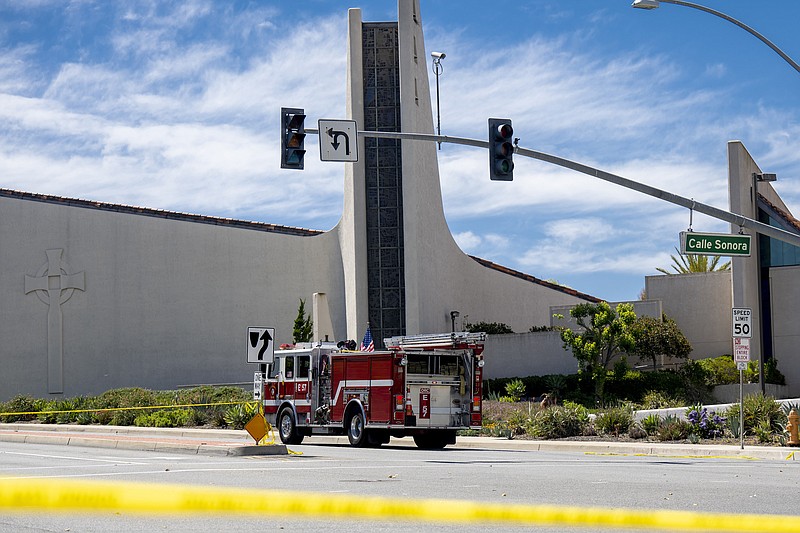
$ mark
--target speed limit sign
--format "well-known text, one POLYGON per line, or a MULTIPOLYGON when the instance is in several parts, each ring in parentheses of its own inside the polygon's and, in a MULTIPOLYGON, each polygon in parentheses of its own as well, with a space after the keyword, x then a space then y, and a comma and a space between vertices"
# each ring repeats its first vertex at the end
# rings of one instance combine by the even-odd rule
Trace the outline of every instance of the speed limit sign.
POLYGON ((752 313, 750 308, 732 308, 732 337, 752 337, 752 313))

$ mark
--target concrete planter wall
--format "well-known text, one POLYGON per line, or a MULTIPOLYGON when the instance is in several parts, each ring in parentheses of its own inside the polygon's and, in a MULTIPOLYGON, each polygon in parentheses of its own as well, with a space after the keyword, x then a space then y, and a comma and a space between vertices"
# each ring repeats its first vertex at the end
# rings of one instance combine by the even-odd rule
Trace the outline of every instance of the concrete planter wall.
MULTIPOLYGON (((719 385, 713 388, 713 395, 718 402, 723 403, 735 403, 739 401, 739 384, 731 384, 729 385, 719 385)), ((778 399, 789 398, 789 387, 784 385, 765 384, 765 391, 766 395, 778 399)), ((756 383, 746 383, 744 386, 744 397, 751 394, 760 393, 760 385, 756 383)))

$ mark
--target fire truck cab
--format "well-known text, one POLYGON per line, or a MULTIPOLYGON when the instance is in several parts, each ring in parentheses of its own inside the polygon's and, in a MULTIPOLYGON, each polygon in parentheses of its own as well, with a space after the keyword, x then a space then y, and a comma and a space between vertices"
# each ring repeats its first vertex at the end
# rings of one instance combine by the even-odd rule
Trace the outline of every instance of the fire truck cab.
POLYGON ((274 362, 268 366, 262 395, 265 416, 277 429, 284 444, 299 444, 305 437, 317 434, 346 435, 352 446, 378 446, 389 442, 389 438, 411 436, 419 448, 437 449, 455 443, 457 431, 481 427, 483 350, 485 341, 485 333, 450 333, 444 334, 402 336, 385 339, 386 350, 369 352, 343 350, 333 343, 303 344, 275 352, 274 362))

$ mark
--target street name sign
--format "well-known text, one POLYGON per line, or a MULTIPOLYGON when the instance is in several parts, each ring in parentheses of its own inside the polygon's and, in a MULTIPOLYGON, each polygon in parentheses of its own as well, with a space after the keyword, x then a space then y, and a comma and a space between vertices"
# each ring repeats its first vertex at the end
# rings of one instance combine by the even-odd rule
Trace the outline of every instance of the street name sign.
POLYGON ((732 308, 732 335, 734 338, 739 337, 752 337, 752 310, 749 308, 732 308))
POLYGON ((738 363, 746 363, 750 361, 750 338, 738 337, 734 339, 734 361, 738 363))
POLYGON ((357 126, 356 121, 346 120, 336 120, 320 119, 318 122, 320 157, 321 161, 357 162, 358 158, 357 126))
POLYGON ((680 232, 680 246, 682 254, 710 255, 731 256, 751 256, 751 236, 744 234, 734 234, 700 233, 688 231, 680 232))
POLYGON ((254 363, 261 364, 272 363, 274 359, 274 342, 275 328, 259 327, 248 327, 247 334, 247 363, 254 363))

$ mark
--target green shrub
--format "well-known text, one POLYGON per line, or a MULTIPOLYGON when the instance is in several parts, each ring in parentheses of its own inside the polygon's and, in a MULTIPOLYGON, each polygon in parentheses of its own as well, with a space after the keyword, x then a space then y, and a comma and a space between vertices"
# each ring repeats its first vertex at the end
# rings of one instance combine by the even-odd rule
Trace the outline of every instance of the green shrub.
MULTIPOLYGON (((0 412, 29 413, 36 412, 41 410, 36 400, 29 396, 17 395, 11 400, 2 404, 0 412)), ((19 421, 28 421, 36 419, 37 414, 25 414, 23 415, 6 415, 0 416, 0 422, 11 423, 19 421)))
POLYGON ((500 400, 507 401, 516 402, 520 401, 522 397, 526 395, 526 388, 521 379, 516 379, 510 382, 505 385, 506 396, 500 400))
POLYGON ((626 404, 609 408, 598 414, 595 419, 594 424, 597 431, 602 434, 612 434, 616 436, 627 433, 634 422, 633 411, 630 404, 626 404))
POLYGON ((641 421, 642 428, 646 431, 648 435, 656 435, 660 426, 662 422, 661 416, 656 413, 651 413, 641 421))
MULTIPOLYGON (((787 420, 787 414, 781 409, 780 405, 774 398, 756 393, 743 397, 744 411, 744 425, 745 435, 750 434, 754 434, 754 430, 759 427, 761 432, 766 428, 770 428, 770 432, 777 433, 782 432, 787 420)), ((734 417, 739 420, 739 404, 734 404, 727 411, 726 416, 730 418, 734 417)))
POLYGON ((786 385, 786 378, 777 367, 778 362, 776 358, 772 357, 764 362, 764 379, 765 383, 781 385, 786 385))
POLYGON ((488 334, 507 334, 514 333, 512 329, 507 324, 500 322, 480 322, 476 323, 470 323, 464 324, 468 332, 484 332, 488 334))
POLYGON ((187 409, 171 409, 169 410, 159 410, 146 414, 141 414, 135 417, 134 421, 134 425, 140 427, 183 427, 188 425, 191 417, 191 411, 187 409))
POLYGON ((152 391, 141 388, 124 388, 109 390, 96 397, 93 403, 93 408, 105 410, 95 412, 95 417, 98 423, 105 424, 128 426, 133 425, 135 417, 148 411, 127 409, 134 407, 145 407, 157 405, 156 394, 152 391))
POLYGON ((562 397, 567 387, 567 380, 565 376, 561 375, 549 375, 545 377, 545 383, 547 387, 547 393, 553 396, 555 402, 562 397))
POLYGON ((666 393, 662 391, 657 391, 651 390, 646 392, 639 405, 640 405, 641 409, 647 410, 652 409, 662 409, 682 406, 684 402, 681 400, 670 396, 666 393))
POLYGON ((674 415, 669 415, 663 419, 657 431, 656 437, 661 441, 674 441, 685 440, 689 436, 691 427, 689 423, 680 419, 674 415))
POLYGON ((752 432, 756 437, 759 443, 771 443, 776 441, 779 435, 773 429, 768 421, 762 420, 759 424, 752 429, 752 432))
POLYGON ((113 411, 109 423, 110 425, 123 426, 131 426, 135 424, 135 418, 141 414, 145 414, 146 410, 136 409, 125 409, 123 410, 113 411))
POLYGON ((257 403, 251 402, 232 406, 225 411, 224 418, 225 425, 234 429, 243 429, 244 427, 258 411, 257 403))
POLYGON ((581 405, 566 401, 563 406, 552 406, 542 409, 534 410, 525 427, 525 431, 534 438, 547 439, 563 438, 583 435, 588 431, 590 420, 588 410, 581 405))
POLYGON ((689 360, 679 368, 678 373, 681 379, 682 385, 679 396, 689 403, 710 403, 713 399, 712 392, 712 388, 709 384, 710 374, 699 361, 689 360))
POLYGON ((674 398, 682 397, 681 393, 686 387, 685 378, 680 373, 673 370, 652 371, 644 372, 636 370, 629 370, 622 375, 614 374, 608 376, 606 386, 607 398, 611 400, 626 401, 637 403, 642 403, 646 395, 655 391, 662 393, 665 397, 674 398))
POLYGON ((93 424, 96 420, 93 412, 89 411, 84 411, 76 414, 74 421, 78 424, 82 425, 86 425, 93 424))
POLYGON ((724 355, 719 357, 696 360, 697 362, 707 373, 707 378, 706 383, 710 386, 734 384, 739 382, 739 372, 731 355, 724 355))
POLYGON ((45 424, 57 424, 57 415, 54 411, 58 410, 60 401, 56 400, 44 400, 39 404, 41 410, 37 416, 38 422, 45 424))

